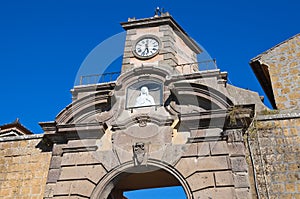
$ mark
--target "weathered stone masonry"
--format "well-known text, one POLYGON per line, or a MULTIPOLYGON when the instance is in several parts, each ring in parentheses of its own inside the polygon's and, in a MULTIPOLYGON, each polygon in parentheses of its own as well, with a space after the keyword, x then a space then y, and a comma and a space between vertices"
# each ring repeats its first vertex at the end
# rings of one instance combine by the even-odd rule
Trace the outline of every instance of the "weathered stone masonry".
POLYGON ((265 91, 274 108, 281 110, 300 110, 300 43, 300 33, 294 36, 256 57, 252 59, 250 63, 257 77, 265 91))
POLYGON ((261 198, 300 198, 300 162, 299 164, 300 156, 300 112, 295 112, 295 111, 288 114, 275 114, 261 115, 257 116, 252 128, 249 131, 249 139, 255 167, 258 189, 261 198))
POLYGON ((251 60, 250 64, 271 102, 273 107, 278 109, 271 111, 266 110, 258 113, 251 130, 249 130, 250 150, 252 152, 257 181, 256 182, 259 194, 261 198, 281 198, 296 199, 300 198, 300 105, 300 34, 297 34, 251 60))
POLYGON ((51 156, 51 152, 47 145, 42 141, 43 135, 25 135, 27 136, 10 137, 0 138, 0 198, 6 199, 17 198, 36 199, 42 199, 44 194, 48 173, 50 160, 51 156))

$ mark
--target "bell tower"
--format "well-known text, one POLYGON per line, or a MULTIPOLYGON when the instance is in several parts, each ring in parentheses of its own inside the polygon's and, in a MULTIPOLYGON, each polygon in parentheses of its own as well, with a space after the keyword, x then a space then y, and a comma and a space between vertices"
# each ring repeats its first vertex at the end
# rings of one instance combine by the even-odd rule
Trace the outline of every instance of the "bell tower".
MULTIPOLYGON (((154 17, 141 19, 129 18, 127 22, 120 23, 127 32, 122 67, 122 73, 132 69, 133 68, 148 65, 157 65, 162 66, 167 65, 175 68, 180 65, 197 62, 197 54, 202 52, 201 48, 194 42, 177 22, 173 18, 168 12, 162 14, 159 10, 154 17)), ((189 73, 198 71, 197 65, 193 68, 189 67, 181 68, 179 72, 189 73)))

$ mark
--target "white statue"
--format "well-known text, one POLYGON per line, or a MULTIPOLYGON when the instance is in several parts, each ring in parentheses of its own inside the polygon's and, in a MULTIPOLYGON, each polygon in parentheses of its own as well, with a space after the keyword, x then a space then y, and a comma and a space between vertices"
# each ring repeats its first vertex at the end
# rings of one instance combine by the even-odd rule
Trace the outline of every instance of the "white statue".
POLYGON ((154 99, 149 93, 148 87, 144 86, 141 88, 141 92, 139 96, 137 97, 135 105, 136 107, 143 106, 148 106, 155 105, 154 99))

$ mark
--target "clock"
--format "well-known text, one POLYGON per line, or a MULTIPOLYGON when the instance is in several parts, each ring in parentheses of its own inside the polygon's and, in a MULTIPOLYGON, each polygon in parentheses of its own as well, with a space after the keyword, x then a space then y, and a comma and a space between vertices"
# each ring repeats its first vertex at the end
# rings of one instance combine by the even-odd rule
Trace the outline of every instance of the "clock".
POLYGON ((135 56, 139 57, 137 58, 146 59, 151 58, 158 54, 160 47, 160 43, 158 38, 154 36, 145 36, 139 39, 138 39, 134 46, 133 52, 135 56))

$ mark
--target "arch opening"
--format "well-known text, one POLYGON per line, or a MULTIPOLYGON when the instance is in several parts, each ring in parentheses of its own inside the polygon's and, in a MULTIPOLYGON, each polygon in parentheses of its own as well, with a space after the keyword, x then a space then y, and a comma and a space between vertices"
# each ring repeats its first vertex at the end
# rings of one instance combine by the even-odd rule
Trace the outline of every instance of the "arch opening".
POLYGON ((191 193, 187 184, 182 176, 174 170, 173 171, 169 170, 170 168, 159 167, 152 165, 144 165, 142 166, 130 166, 128 169, 118 170, 117 174, 116 172, 111 173, 109 178, 103 180, 107 182, 100 181, 94 192, 95 199, 125 199, 146 198, 146 196, 150 196, 152 199, 154 194, 162 197, 160 198, 169 198, 172 194, 176 196, 181 196, 178 198, 187 199, 191 199, 191 193))
POLYGON ((171 198, 182 199, 186 199, 186 195, 182 186, 173 186, 171 187, 155 188, 138 190, 125 192, 124 195, 127 199, 141 199, 139 198, 148 199, 154 199, 152 198, 159 199, 171 198))

